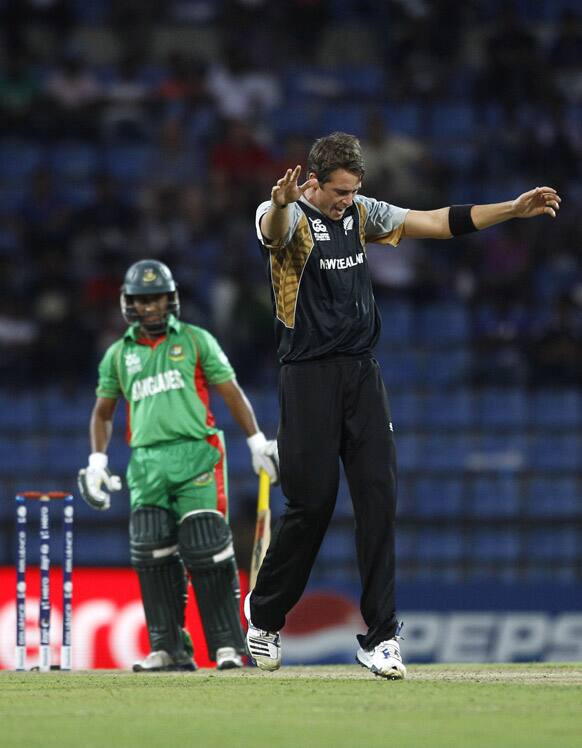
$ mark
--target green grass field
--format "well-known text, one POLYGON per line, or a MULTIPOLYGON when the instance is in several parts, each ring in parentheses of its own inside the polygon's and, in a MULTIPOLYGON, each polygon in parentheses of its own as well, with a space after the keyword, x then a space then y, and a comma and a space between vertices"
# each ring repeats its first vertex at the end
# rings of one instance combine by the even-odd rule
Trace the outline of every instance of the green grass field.
POLYGON ((235 672, 203 670, 190 674, 136 674, 112 671, 31 673, 0 672, 0 744, 5 748, 148 748, 152 747, 185 748, 192 745, 202 748, 321 748, 395 746, 402 748, 513 747, 578 748, 582 745, 582 665, 493 665, 409 666, 409 679, 398 683, 375 678, 358 666, 288 667, 270 675, 251 668, 235 672))

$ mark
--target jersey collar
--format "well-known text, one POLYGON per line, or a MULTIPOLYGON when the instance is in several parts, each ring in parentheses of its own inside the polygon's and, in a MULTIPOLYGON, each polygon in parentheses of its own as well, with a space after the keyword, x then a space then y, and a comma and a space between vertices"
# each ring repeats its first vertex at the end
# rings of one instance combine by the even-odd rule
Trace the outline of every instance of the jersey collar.
MULTIPOLYGON (((140 337, 139 328, 139 324, 137 322, 127 329, 124 335, 124 340, 130 340, 137 342, 140 337)), ((170 314, 168 318, 167 329, 168 327, 168 333, 180 333, 182 324, 174 315, 170 314)))

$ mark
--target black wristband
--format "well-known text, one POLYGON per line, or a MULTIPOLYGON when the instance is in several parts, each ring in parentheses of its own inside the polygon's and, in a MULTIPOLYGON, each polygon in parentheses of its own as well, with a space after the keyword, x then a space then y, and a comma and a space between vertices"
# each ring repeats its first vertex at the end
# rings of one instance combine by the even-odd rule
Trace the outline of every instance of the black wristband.
POLYGON ((271 201, 272 206, 273 206, 278 209, 284 209, 289 206, 287 205, 289 204, 279 205, 277 204, 273 201, 271 201))
POLYGON ((474 205, 470 204, 468 205, 454 205, 450 206, 448 219, 449 221, 449 228, 453 236, 457 236, 477 231, 478 230, 471 217, 471 210, 474 205))

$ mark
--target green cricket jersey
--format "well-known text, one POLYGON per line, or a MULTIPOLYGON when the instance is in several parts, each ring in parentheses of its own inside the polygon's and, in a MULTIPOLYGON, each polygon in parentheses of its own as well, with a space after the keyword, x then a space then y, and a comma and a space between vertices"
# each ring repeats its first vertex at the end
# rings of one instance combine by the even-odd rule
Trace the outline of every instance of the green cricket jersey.
POLYGON ((200 440, 218 432, 209 405, 208 385, 224 383, 235 378, 234 370, 214 337, 204 329, 179 321, 170 315, 167 336, 153 341, 141 339, 138 326, 131 326, 122 338, 111 345, 99 365, 99 379, 96 396, 115 399, 123 395, 129 406, 129 443, 132 448, 150 446, 187 438, 200 440))

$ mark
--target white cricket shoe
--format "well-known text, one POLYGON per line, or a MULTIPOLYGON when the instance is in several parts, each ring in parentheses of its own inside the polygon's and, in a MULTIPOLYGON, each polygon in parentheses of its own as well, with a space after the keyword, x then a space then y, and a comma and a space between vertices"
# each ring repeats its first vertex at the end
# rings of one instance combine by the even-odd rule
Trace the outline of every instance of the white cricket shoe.
POLYGON ((216 664, 218 670, 223 670, 239 668, 243 668, 243 662, 241 657, 233 647, 222 647, 217 649, 216 654, 216 664))
POLYGON ((400 680, 405 678, 406 674, 406 669, 403 663, 400 651, 400 647, 397 635, 393 638, 382 642, 377 645, 371 650, 365 650, 360 647, 356 653, 356 661, 376 675, 382 677, 392 680, 400 680))
POLYGON ((175 659, 165 650, 151 651, 143 660, 135 663, 132 668, 134 672, 160 672, 183 671, 195 671, 197 668, 196 664, 190 656, 185 653, 183 657, 175 659))
POLYGON ((279 632, 271 632, 259 629, 254 626, 250 619, 250 593, 245 597, 244 608, 244 613, 248 623, 248 628, 246 636, 247 648, 252 659, 259 669, 270 671, 278 670, 281 665, 281 648, 279 632))

